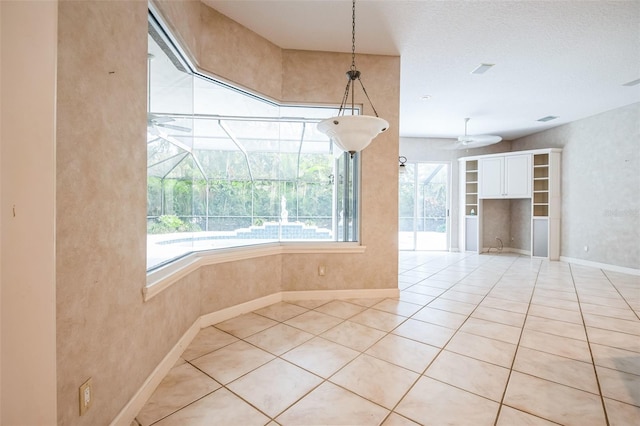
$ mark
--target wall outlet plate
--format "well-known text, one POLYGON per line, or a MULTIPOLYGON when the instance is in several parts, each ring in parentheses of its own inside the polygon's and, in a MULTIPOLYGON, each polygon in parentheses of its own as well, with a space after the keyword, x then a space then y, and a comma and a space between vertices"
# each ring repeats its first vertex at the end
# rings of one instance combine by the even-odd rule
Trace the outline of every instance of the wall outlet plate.
POLYGON ((93 401, 93 397, 92 378, 90 378, 80 386, 79 391, 79 400, 80 416, 83 416, 89 409, 92 405, 93 401))

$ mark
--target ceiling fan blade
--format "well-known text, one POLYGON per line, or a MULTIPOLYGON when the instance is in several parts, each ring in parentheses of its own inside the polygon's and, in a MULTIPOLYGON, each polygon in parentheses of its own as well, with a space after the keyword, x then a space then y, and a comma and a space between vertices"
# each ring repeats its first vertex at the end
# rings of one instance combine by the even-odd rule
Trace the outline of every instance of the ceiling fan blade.
POLYGON ((157 126, 167 128, 184 132, 190 132, 193 131, 189 128, 181 126, 175 125, 166 124, 160 123, 156 123, 157 126))

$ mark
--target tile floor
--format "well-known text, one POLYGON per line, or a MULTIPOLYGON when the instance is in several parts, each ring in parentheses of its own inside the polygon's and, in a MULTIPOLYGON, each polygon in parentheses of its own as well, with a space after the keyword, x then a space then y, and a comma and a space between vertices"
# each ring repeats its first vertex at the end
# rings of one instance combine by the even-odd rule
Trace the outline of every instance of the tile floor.
POLYGON ((133 424, 148 425, 474 425, 640 425, 640 277, 558 262, 550 262, 514 255, 473 255, 449 253, 400 252, 399 299, 375 299, 281 302, 202 330, 141 411, 133 424))

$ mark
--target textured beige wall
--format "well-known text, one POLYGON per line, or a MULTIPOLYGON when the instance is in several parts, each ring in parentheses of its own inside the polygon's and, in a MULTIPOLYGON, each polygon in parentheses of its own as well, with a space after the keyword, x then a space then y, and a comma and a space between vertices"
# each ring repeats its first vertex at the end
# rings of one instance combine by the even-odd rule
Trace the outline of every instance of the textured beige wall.
POLYGON ((562 187, 561 256, 625 267, 640 269, 640 156, 640 103, 636 103, 517 140, 513 142, 513 150, 556 147, 563 149, 561 177, 562 187), (589 251, 583 249, 588 245, 589 251))
POLYGON ((60 3, 58 27, 57 158, 56 169, 57 221, 56 270, 57 290, 57 364, 58 425, 87 425, 108 424, 130 399, 153 369, 199 315, 198 275, 188 277, 148 303, 143 303, 141 292, 146 280, 146 220, 142 212, 146 211, 146 140, 145 135, 146 101, 147 5, 143 2, 66 1, 60 3), (89 377, 93 378, 94 406, 81 418, 78 413, 78 387, 89 377))
POLYGON ((1 225, 1 252, 0 281, 2 298, 0 308, 1 316, 0 425, 56 425, 55 248, 55 109, 57 2, 33 2, 1 1, 0 6, 0 59, 1 129, 0 137, 1 225))
MULTIPOLYGON (((64 1, 60 5, 58 40, 57 160, 56 164, 57 224, 57 367, 58 425, 108 424, 128 402, 157 365, 198 316, 281 290, 286 281, 298 289, 324 288, 325 283, 291 276, 308 265, 305 256, 281 255, 203 267, 144 304, 141 294, 145 281, 146 217, 134 213, 146 211, 146 155, 145 132, 146 94, 147 9, 146 2, 64 1), (84 417, 78 417, 78 387, 89 377, 93 377, 94 405, 84 417)), ((397 126, 399 59, 382 57, 383 66, 367 73, 367 87, 381 112, 394 126, 363 155, 363 239, 368 246, 366 254, 333 256, 327 259, 328 276, 348 264, 348 274, 342 273, 331 285, 342 288, 389 288, 397 286, 397 208, 375 200, 380 193, 394 202, 397 198, 397 126), (384 260, 385 270, 376 274, 374 268, 384 260)), ((219 25, 224 18, 192 1, 176 2, 155 2, 192 55, 204 54, 195 62, 213 68, 216 54, 229 59, 241 52, 244 59, 223 70, 223 78, 277 99, 316 102, 339 101, 345 81, 341 65, 335 76, 326 83, 335 85, 338 96, 328 99, 322 87, 315 95, 296 89, 284 96, 278 75, 283 69, 284 57, 297 54, 282 51, 232 22, 219 25), (237 43, 221 44, 213 42, 225 28, 238 36, 237 43), (262 60, 259 65, 250 59, 255 50, 262 60), (216 28, 206 26, 213 21, 216 28)), ((216 75, 219 69, 207 70, 216 75)))
MULTIPOLYGON (((377 137, 361 154, 361 243, 367 247, 365 254, 335 255, 285 255, 283 267, 283 285, 285 290, 300 290, 322 288, 344 289, 349 288, 395 288, 397 284, 398 216, 398 166, 399 84, 400 62, 399 57, 356 55, 356 63, 361 72, 363 82, 379 115, 390 123, 389 129, 377 137), (327 276, 318 277, 317 268, 321 262, 327 267, 327 276)), ((285 50, 284 63, 283 101, 300 102, 334 103, 342 98, 346 81, 345 73, 351 64, 351 56, 347 54, 285 50)), ((356 87, 356 101, 363 104, 365 114, 374 115, 361 90, 356 87)))

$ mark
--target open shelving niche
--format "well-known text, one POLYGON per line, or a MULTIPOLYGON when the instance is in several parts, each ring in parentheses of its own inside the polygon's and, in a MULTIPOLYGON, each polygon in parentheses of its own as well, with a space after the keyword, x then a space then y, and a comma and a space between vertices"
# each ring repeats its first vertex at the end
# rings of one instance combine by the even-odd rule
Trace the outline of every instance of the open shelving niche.
MULTIPOLYGON (((542 150, 528 151, 532 156, 533 182, 531 201, 531 255, 555 260, 559 259, 560 195, 560 149, 546 149, 542 150)), ((484 156, 461 158, 462 176, 464 183, 463 201, 464 205, 464 217, 461 246, 464 251, 472 251, 479 252, 480 238, 482 222, 479 218, 482 208, 478 193, 479 181, 478 159, 484 156)), ((506 155, 519 154, 515 152, 506 155)))

